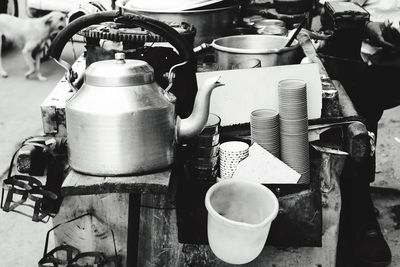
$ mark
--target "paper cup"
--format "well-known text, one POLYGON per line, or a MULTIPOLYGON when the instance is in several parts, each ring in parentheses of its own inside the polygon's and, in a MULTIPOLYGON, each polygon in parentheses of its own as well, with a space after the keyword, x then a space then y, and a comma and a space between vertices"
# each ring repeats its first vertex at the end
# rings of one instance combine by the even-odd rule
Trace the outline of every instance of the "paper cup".
POLYGON ((238 163, 249 156, 249 145, 246 143, 238 141, 231 141, 220 144, 220 171, 221 179, 231 178, 236 170, 238 163))

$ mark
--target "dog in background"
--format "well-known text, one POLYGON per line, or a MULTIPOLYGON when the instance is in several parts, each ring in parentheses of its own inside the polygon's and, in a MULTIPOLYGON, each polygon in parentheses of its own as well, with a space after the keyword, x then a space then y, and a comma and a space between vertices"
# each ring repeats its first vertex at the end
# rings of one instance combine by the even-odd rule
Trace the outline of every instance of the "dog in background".
MULTIPOLYGON (((42 56, 42 51, 46 42, 52 36, 63 29, 66 25, 66 15, 60 12, 52 12, 40 18, 20 18, 5 14, 0 14, 0 48, 1 48, 3 36, 9 41, 18 46, 21 50, 24 58, 28 67, 28 71, 24 74, 26 78, 30 78, 35 73, 37 74, 37 78, 42 81, 47 79, 40 72, 40 60, 42 56)), ((0 75, 5 78, 9 76, 2 65, 1 49, 0 50, 0 75)))

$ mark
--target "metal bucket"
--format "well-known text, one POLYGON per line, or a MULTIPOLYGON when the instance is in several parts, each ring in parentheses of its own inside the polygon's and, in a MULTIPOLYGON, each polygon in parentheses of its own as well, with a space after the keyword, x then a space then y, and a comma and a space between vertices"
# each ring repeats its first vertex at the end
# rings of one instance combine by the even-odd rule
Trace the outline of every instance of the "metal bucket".
POLYGON ((211 45, 216 51, 216 60, 217 64, 220 69, 229 69, 241 62, 256 58, 261 61, 261 67, 266 67, 270 66, 294 64, 300 63, 302 57, 299 44, 296 39, 290 47, 284 47, 287 42, 288 42, 289 38, 284 36, 262 35, 237 35, 235 36, 223 37, 213 41, 211 45))

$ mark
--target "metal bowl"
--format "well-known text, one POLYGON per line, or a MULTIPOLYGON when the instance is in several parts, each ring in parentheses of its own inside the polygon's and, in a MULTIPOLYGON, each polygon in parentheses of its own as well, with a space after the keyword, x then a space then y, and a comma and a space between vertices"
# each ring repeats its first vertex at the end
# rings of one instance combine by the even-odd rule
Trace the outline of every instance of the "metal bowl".
POLYGON ((266 35, 237 35, 235 36, 231 36, 219 38, 213 41, 212 46, 216 51, 216 61, 220 69, 232 69, 232 66, 244 61, 255 58, 259 59, 261 62, 261 67, 292 64, 300 63, 302 57, 301 55, 300 46, 297 40, 294 40, 293 44, 289 47, 284 47, 287 42, 288 42, 289 38, 284 36, 266 35))

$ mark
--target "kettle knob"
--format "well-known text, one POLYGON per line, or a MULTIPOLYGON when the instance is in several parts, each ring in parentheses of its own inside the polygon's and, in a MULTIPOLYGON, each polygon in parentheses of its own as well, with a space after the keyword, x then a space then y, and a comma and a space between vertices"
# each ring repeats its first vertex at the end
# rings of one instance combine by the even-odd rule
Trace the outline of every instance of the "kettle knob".
POLYGON ((117 61, 117 63, 125 63, 125 53, 115 53, 115 58, 117 61))

